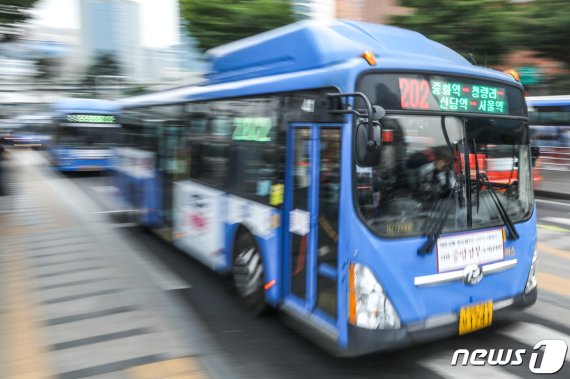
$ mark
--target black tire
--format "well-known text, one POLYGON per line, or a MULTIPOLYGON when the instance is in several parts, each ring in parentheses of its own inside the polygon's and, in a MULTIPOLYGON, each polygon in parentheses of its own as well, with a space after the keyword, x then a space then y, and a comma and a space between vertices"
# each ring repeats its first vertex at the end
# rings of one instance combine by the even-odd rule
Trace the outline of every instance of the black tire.
POLYGON ((235 242, 233 255, 232 274, 232 283, 235 290, 242 300, 248 309, 256 315, 263 313, 266 309, 264 285, 264 269, 261 254, 253 236, 248 232, 243 230, 238 232, 235 242))

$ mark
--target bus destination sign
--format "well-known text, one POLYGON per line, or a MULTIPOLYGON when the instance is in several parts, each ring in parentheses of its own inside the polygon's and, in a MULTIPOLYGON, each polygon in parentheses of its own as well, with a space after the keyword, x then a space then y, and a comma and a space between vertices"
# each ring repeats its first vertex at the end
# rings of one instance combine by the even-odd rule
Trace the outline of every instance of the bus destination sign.
POLYGON ((107 115, 85 114, 70 114, 66 116, 66 121, 70 123, 75 123, 98 124, 116 124, 116 116, 112 115, 107 115))
POLYGON ((448 78, 414 78, 398 76, 400 93, 400 103, 402 109, 459 112, 494 114, 508 114, 508 103, 505 88, 493 86, 481 83, 464 83, 460 81, 448 78))

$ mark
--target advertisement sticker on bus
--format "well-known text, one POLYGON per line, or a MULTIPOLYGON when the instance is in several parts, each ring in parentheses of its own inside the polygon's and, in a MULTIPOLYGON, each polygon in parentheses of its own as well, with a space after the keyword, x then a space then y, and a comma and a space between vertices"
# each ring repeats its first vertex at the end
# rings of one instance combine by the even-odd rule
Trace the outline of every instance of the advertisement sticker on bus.
POLYGON ((222 222, 214 216, 222 211, 223 192, 189 181, 175 183, 174 196, 174 207, 176 211, 174 219, 174 230, 175 244, 181 249, 190 253, 211 267, 216 267, 223 263, 223 257, 217 253, 223 248, 222 222))
POLYGON ((139 179, 150 178, 154 178, 155 168, 155 159, 156 154, 152 152, 139 149, 131 148, 125 147, 127 148, 115 148, 115 152, 116 162, 115 167, 117 171, 124 173, 128 175, 139 179))
POLYGON ((227 216, 225 221, 229 224, 244 224, 254 235, 264 239, 272 238, 275 234, 273 230, 273 226, 275 223, 273 220, 273 208, 269 206, 245 199, 238 196, 231 195, 227 197, 227 216))
POLYGON ((468 265, 474 264, 479 265, 485 263, 502 260, 504 257, 504 242, 502 229, 494 229, 485 231, 442 237, 437 240, 438 272, 442 272, 451 271, 464 268, 468 265))

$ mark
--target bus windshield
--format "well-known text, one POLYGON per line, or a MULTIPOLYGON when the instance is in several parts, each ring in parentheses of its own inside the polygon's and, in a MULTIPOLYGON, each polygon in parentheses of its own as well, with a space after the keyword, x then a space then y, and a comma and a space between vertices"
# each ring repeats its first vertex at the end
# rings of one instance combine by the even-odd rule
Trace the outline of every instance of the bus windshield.
POLYGON ((87 127, 65 126, 60 128, 57 137, 57 142, 59 145, 72 146, 83 146, 87 147, 92 146, 107 146, 116 144, 117 136, 113 128, 107 127, 87 127))
POLYGON ((570 104, 565 106, 535 106, 529 107, 529 117, 531 125, 543 125, 566 126, 570 126, 570 104))
POLYGON ((532 189, 531 162, 526 121, 503 118, 446 116, 389 115, 383 119, 383 144, 380 163, 373 167, 356 167, 355 196, 359 213, 371 230, 383 236, 420 235, 430 233, 428 220, 445 216, 443 232, 454 232, 503 225, 503 220, 492 197, 490 186, 494 189, 501 203, 514 223, 529 218, 532 208, 532 189), (485 184, 476 178, 486 177, 490 183, 485 184))

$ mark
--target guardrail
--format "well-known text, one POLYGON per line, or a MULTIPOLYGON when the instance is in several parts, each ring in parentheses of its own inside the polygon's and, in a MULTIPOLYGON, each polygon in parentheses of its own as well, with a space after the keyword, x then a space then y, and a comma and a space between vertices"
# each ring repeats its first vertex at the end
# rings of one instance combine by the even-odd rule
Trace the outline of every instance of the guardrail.
POLYGON ((540 146, 540 155, 538 160, 539 164, 538 166, 541 170, 562 171, 570 171, 570 147, 562 147, 544 146, 540 146))

